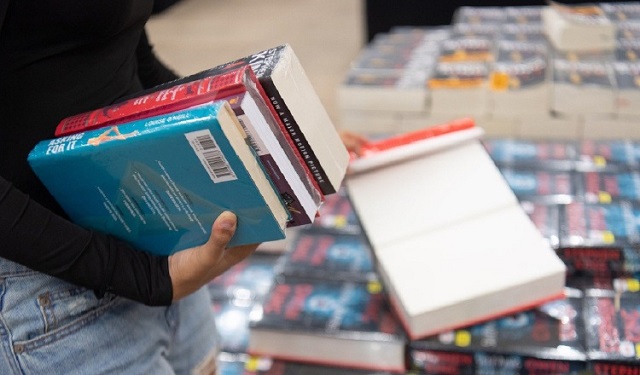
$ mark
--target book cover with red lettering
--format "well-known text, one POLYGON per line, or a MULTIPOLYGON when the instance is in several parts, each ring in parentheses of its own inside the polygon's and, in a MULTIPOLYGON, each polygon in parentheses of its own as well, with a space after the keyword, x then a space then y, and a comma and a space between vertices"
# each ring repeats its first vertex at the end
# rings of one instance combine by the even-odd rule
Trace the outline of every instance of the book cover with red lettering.
POLYGON ((584 324, 582 318, 582 292, 568 288, 566 299, 549 302, 538 307, 495 320, 450 331, 420 340, 409 342, 409 353, 412 369, 425 373, 450 374, 474 373, 479 374, 515 373, 520 374, 576 374, 587 369, 587 358, 584 345, 584 324))
POLYGON ((289 245, 289 250, 281 258, 277 267, 278 275, 284 277, 299 277, 323 280, 339 280, 361 282, 377 281, 377 276, 375 271, 370 247, 365 237, 360 234, 350 234, 346 233, 340 234, 317 230, 304 230, 295 234, 289 245))
POLYGON ((399 324, 386 304, 384 296, 381 290, 362 283, 331 281, 313 281, 289 278, 287 281, 276 283, 265 300, 252 314, 249 343, 247 353, 291 361, 373 370, 380 370, 405 373, 405 337, 399 324))
POLYGON ((640 293, 628 292, 617 292, 612 290, 596 289, 590 289, 585 292, 585 304, 584 319, 591 324, 586 325, 586 344, 588 357, 594 374, 602 375, 607 374, 633 374, 638 372, 640 367, 640 309, 640 293))

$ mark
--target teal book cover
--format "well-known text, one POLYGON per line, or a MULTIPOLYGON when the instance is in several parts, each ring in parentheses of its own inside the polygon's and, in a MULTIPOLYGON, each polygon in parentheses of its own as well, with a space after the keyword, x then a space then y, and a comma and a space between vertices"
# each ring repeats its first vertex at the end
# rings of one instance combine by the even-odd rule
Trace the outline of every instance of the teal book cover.
POLYGON ((159 116, 40 142, 31 152, 28 160, 33 170, 73 221, 85 227, 108 233, 127 241, 144 251, 165 255, 207 242, 215 218, 224 210, 233 211, 238 217, 238 226, 230 246, 284 239, 288 215, 257 157, 246 142, 246 135, 237 125, 237 119, 226 102, 216 102, 159 116))

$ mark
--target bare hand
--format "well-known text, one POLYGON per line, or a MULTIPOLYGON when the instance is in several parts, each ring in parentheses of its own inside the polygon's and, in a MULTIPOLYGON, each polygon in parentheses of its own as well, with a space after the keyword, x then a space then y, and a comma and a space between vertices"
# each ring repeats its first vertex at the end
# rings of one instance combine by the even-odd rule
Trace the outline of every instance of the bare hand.
POLYGON ((225 210, 214 222, 209 240, 203 245, 176 252, 169 257, 169 272, 173 287, 173 301, 178 300, 194 292, 250 255, 256 250, 258 244, 226 248, 236 229, 237 221, 235 214, 225 210))

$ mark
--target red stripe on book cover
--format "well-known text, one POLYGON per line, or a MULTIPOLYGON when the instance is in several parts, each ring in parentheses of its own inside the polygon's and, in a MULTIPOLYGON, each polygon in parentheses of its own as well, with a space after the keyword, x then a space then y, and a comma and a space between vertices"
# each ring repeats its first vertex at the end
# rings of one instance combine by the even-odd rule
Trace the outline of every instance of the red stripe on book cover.
POLYGON ((174 86, 145 95, 129 99, 122 102, 69 117, 62 120, 56 127, 55 136, 59 137, 124 122, 148 117, 158 114, 166 113, 172 110, 183 109, 189 106, 204 103, 209 100, 228 96, 245 91, 242 79, 248 69, 244 67, 215 76, 211 76, 200 80, 174 86))
POLYGON ((471 118, 463 118, 454 121, 409 132, 387 138, 379 141, 371 142, 364 146, 361 151, 364 156, 368 153, 373 153, 412 143, 418 141, 457 131, 470 129, 474 127, 476 122, 471 118))

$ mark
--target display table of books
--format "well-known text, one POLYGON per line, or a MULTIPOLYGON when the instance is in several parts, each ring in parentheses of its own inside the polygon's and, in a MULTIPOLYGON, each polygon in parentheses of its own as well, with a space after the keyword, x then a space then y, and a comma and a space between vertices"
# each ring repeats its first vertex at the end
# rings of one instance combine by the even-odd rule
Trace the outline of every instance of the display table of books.
POLYGON ((610 2, 568 7, 553 3, 548 6, 463 7, 458 10, 451 25, 439 27, 418 27, 398 26, 385 33, 378 33, 352 63, 339 87, 337 100, 342 127, 370 134, 387 134, 407 131, 471 115, 488 135, 532 139, 640 138, 640 60, 640 14, 637 2, 610 2))
MULTIPOLYGON (((505 316, 416 339, 399 332, 400 319, 388 313, 385 300, 379 298, 387 293, 379 281, 373 254, 346 188, 326 201, 315 224, 297 231, 279 253, 259 253, 209 285, 222 330, 222 350, 220 363, 226 374, 388 374, 395 373, 418 374, 586 374, 635 373, 640 367, 640 336, 637 328, 640 323, 640 184, 640 141, 549 141, 486 137, 481 143, 517 197, 520 206, 567 267, 565 297, 505 316), (406 369, 398 368, 406 355, 406 369), (397 349, 406 344, 402 355, 397 349)), ((442 280, 441 288, 446 289, 447 280, 442 280)), ((457 270, 448 270, 454 278, 457 270)))
POLYGON ((285 44, 149 90, 116 104, 62 120, 53 139, 38 143, 28 158, 32 168, 75 222, 130 241, 141 250, 167 254, 205 242, 214 218, 224 210, 233 210, 239 219, 232 245, 265 242, 266 246, 207 285, 220 332, 220 374, 625 374, 640 373, 640 143, 639 80, 634 39, 640 32, 640 4, 608 4, 568 7, 553 3, 547 7, 461 8, 451 28, 398 28, 375 39, 354 64, 339 92, 344 126, 375 137, 358 156, 349 154, 290 46, 285 44), (587 32, 598 40, 597 47, 579 38, 587 32))

